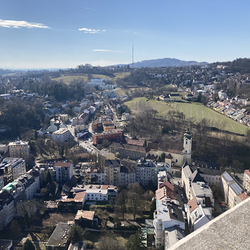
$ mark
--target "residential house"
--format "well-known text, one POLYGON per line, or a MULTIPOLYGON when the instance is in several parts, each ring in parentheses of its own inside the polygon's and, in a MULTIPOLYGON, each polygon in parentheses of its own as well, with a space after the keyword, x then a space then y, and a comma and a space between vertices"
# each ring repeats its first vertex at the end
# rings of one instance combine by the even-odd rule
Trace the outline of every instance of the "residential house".
POLYGON ((194 231, 201 227, 213 219, 212 214, 212 207, 207 207, 198 203, 197 202, 196 198, 194 197, 188 202, 187 207, 188 205, 187 212, 187 218, 190 230, 193 231, 194 231))
POLYGON ((218 92, 218 96, 220 100, 225 100, 227 97, 227 93, 226 95, 225 91, 221 90, 218 92))
POLYGON ((74 219, 75 224, 78 225, 80 224, 81 219, 89 221, 91 223, 88 223, 88 225, 93 226, 94 217, 95 213, 95 211, 82 210, 78 210, 76 215, 74 219))
POLYGON ((64 122, 65 122, 69 119, 69 115, 67 114, 60 114, 59 116, 61 121, 64 122))
POLYGON ((81 101, 80 105, 82 109, 87 109, 90 105, 90 100, 85 98, 84 97, 81 101))
POLYGON ((128 113, 124 113, 126 112, 122 113, 122 119, 123 121, 127 121, 130 120, 130 114, 128 113))
POLYGON ((170 95, 168 94, 163 94, 158 97, 160 101, 166 101, 164 102, 170 101, 170 95))
POLYGON ((195 99, 195 96, 193 94, 189 93, 185 95, 185 99, 189 101, 191 101, 195 99))
POLYGON ((48 127, 47 131, 50 133, 52 133, 58 130, 58 128, 54 123, 48 127))
POLYGON ((214 207, 214 199, 212 191, 209 186, 204 183, 206 182, 194 182, 192 183, 191 192, 192 198, 196 198, 197 203, 202 205, 203 206, 214 207))
MULTIPOLYGON (((153 215, 154 215, 153 225, 154 225, 155 247, 159 248, 163 246, 168 246, 168 244, 166 245, 165 240, 166 231, 172 227, 176 226, 184 235, 185 228, 185 224, 182 211, 180 207, 179 208, 179 203, 175 200, 173 200, 169 197, 167 195, 165 190, 165 186, 163 188, 156 190, 155 194, 156 198, 156 209, 153 215)), ((179 240, 177 235, 175 235, 175 243, 179 240)))

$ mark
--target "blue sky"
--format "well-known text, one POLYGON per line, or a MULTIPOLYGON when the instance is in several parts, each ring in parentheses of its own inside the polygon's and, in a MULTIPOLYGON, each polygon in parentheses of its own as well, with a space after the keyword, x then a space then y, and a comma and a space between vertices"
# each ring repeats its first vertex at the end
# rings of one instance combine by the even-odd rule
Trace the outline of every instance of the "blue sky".
POLYGON ((239 1, 231 0, 132 0, 123 1, 117 0, 45 0, 41 1, 33 0, 0 0, 0 68, 11 69, 40 68, 73 68, 78 65, 88 63, 102 66, 123 63, 130 63, 132 59, 132 47, 134 43, 134 61, 138 61, 168 57, 184 60, 191 60, 212 62, 219 61, 229 61, 239 58, 250 57, 249 45, 250 41, 249 25, 250 21, 249 11, 250 7, 250 0, 244 0, 239 1))

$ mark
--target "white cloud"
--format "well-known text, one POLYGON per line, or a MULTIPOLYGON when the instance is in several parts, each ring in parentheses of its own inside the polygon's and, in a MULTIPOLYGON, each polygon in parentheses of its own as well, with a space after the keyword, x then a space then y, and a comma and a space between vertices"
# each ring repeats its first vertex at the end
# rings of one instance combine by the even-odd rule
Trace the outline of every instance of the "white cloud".
POLYGON ((40 23, 36 23, 24 21, 7 20, 0 19, 0 27, 11 28, 23 28, 21 27, 28 28, 49 28, 49 27, 45 25, 40 23))
MULTIPOLYGON (((86 33, 95 34, 100 32, 100 30, 98 29, 82 28, 77 29, 80 31, 84 31, 86 33)), ((105 32, 107 30, 102 30, 102 32, 105 32)))
POLYGON ((106 52, 119 53, 125 53, 128 51, 118 51, 114 50, 100 49, 94 49, 91 51, 96 52, 106 52))
POLYGON ((111 52, 111 50, 101 49, 94 49, 91 51, 98 52, 111 52))

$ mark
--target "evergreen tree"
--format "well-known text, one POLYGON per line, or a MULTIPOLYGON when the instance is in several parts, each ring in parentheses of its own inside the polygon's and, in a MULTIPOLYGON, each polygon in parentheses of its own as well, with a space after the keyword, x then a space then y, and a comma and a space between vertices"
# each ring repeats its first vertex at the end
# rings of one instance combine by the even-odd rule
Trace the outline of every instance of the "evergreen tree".
POLYGON ((22 249, 25 250, 35 250, 35 247, 33 243, 28 239, 27 239, 24 244, 22 249))
POLYGON ((84 230, 78 225, 73 225, 71 228, 68 236, 68 240, 71 241, 82 241, 84 236, 84 230))
POLYGON ((145 250, 147 249, 147 245, 145 245, 147 241, 146 240, 142 233, 140 228, 139 228, 136 233, 136 234, 130 236, 130 237, 126 245, 126 249, 129 250, 145 250))

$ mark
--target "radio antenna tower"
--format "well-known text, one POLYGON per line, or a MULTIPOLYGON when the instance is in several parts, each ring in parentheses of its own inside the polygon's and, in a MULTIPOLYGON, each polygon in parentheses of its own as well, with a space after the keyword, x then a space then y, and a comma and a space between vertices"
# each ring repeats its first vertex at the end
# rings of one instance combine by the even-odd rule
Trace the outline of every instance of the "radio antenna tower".
POLYGON ((134 43, 132 46, 132 67, 134 64, 134 43))

